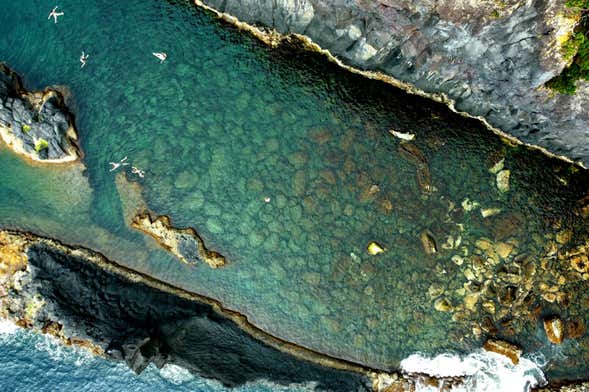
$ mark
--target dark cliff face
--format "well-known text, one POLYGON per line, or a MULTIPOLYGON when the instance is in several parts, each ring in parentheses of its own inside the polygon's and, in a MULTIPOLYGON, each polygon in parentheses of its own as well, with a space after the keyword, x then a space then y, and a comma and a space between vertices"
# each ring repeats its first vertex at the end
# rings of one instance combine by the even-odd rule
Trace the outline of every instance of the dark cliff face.
POLYGON ((158 290, 147 284, 130 280, 126 277, 100 268, 80 256, 69 254, 43 243, 38 243, 29 247, 27 252, 31 274, 26 291, 33 296, 37 293, 46 303, 37 315, 35 322, 42 325, 49 320, 56 320, 63 324, 64 335, 90 341, 104 349, 108 357, 125 361, 135 372, 141 372, 151 361, 160 367, 167 363, 177 364, 205 377, 217 379, 228 386, 237 386, 249 381, 268 379, 283 384, 293 383, 316 382, 319 390, 348 391, 369 390, 367 379, 358 374, 326 368, 299 359, 275 349, 245 333, 236 323, 222 316, 210 306, 158 290))
POLYGON ((581 81, 576 96, 558 95, 542 86, 561 72, 567 61, 561 54, 560 46, 574 27, 577 17, 564 5, 564 1, 536 0, 475 1, 389 0, 370 1, 356 0, 203 0, 206 5, 252 24, 274 28, 281 33, 297 33, 306 35, 346 63, 361 69, 380 71, 432 93, 441 92, 455 100, 457 109, 486 119, 493 125, 526 142, 544 147, 550 151, 589 163, 589 136, 584 132, 589 120, 589 84, 581 81))
POLYGON ((74 120, 64 103, 63 96, 58 91, 50 89, 38 92, 27 92, 24 88, 20 77, 6 66, 0 63, 0 135, 9 146, 18 153, 38 161, 67 162, 76 160, 80 154, 75 143, 77 136, 74 126, 74 120))

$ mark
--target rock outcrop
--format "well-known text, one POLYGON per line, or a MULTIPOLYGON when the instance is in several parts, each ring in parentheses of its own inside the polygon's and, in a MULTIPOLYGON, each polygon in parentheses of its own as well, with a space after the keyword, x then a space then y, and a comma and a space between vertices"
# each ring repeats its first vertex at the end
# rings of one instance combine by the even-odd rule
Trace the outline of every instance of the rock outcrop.
POLYGON ((585 133, 589 120, 589 82, 580 82, 575 96, 556 94, 543 86, 547 81, 560 74, 569 61, 560 49, 572 32, 580 15, 565 6, 565 1, 535 0, 483 0, 479 1, 429 0, 381 0, 375 1, 351 0, 195 0, 198 5, 205 5, 253 25, 274 29, 282 34, 294 33, 305 35, 348 65, 367 71, 377 71, 413 85, 426 92, 444 94, 454 101, 457 110, 484 117, 490 124, 525 142, 541 146, 552 152, 589 164, 589 136, 585 133))
POLYGON ((201 261, 207 263, 210 267, 215 268, 221 267, 225 265, 225 258, 217 252, 207 249, 202 239, 194 229, 190 228, 176 228, 171 225, 170 219, 166 216, 161 216, 154 218, 147 212, 136 215, 131 224, 131 226, 151 236, 164 248, 169 251, 182 261, 191 264, 195 264, 201 261))
POLYGON ((5 65, 0 63, 0 135, 4 141, 12 150, 33 160, 49 163, 62 163, 76 161, 81 154, 76 144, 78 137, 74 125, 73 117, 65 106, 63 96, 56 90, 48 88, 43 91, 33 92, 26 91, 19 76, 5 65))

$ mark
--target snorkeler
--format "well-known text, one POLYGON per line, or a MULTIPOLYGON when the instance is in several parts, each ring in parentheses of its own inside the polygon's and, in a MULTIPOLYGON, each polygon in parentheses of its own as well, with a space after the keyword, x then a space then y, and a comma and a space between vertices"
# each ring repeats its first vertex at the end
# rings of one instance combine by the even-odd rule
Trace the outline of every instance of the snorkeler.
POLYGON ((134 166, 133 165, 131 172, 132 174, 136 174, 140 177, 143 178, 145 174, 145 172, 134 166))
POLYGON ((119 167, 129 165, 129 163, 125 162, 127 160, 127 156, 126 156, 118 162, 109 162, 110 166, 111 164, 111 168, 110 172, 112 172, 118 169, 119 167))
POLYGON ((157 58, 161 60, 160 63, 163 63, 167 58, 167 54, 164 52, 152 52, 153 55, 157 58))
POLYGON ((80 58, 81 66, 82 69, 86 64, 86 62, 89 56, 89 54, 85 54, 84 50, 83 52, 82 50, 82 54, 80 58))
POLYGON ((64 12, 57 12, 57 10, 58 6, 55 6, 51 12, 48 17, 48 21, 52 16, 54 19, 54 23, 57 23, 58 19, 58 17, 64 15, 64 12))

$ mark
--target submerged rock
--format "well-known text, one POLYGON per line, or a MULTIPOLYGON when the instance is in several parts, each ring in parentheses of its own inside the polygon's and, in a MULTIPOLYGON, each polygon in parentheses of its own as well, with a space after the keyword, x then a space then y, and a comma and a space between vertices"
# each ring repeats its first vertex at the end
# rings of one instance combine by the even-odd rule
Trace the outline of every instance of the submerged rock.
POLYGON ((508 191, 509 191, 509 187, 510 171, 508 170, 502 170, 497 173, 496 178, 497 187, 500 192, 504 193, 508 191))
POLYGON ((77 160, 81 154, 76 144, 78 137, 74 125, 73 117, 65 106, 62 94, 56 90, 50 88, 37 92, 29 92, 25 90, 19 77, 5 65, 0 63, 0 135, 6 144, 17 153, 33 160, 51 163, 58 163, 71 162, 77 160))
POLYGON ((134 217, 131 226, 151 236, 163 247, 169 251, 182 261, 188 263, 194 264, 203 261, 213 268, 217 268, 225 265, 225 258, 217 252, 208 250, 205 246, 203 241, 195 230, 191 228, 187 228, 179 229, 172 226, 170 220, 167 216, 160 216, 154 219, 149 213, 145 212, 134 217))
POLYGON ((420 240, 423 248, 426 254, 431 255, 432 255, 438 252, 438 249, 435 241, 432 234, 427 229, 420 234, 420 240))

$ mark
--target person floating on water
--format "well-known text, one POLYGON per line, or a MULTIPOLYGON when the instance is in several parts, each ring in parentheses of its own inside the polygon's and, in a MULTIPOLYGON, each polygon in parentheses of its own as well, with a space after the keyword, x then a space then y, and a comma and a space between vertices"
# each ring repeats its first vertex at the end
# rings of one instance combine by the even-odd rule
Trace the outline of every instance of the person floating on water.
POLYGON ((58 19, 58 17, 64 15, 64 12, 57 12, 57 10, 58 6, 55 6, 51 12, 48 17, 48 21, 52 16, 54 19, 54 23, 57 23, 58 19))
POLYGON ((84 50, 83 52, 82 50, 82 54, 80 58, 81 66, 82 69, 86 64, 86 62, 89 56, 89 54, 85 54, 84 50))
POLYGON ((157 58, 161 60, 160 63, 163 63, 167 58, 167 54, 164 52, 153 52, 152 54, 157 58))
POLYGON ((133 166, 131 170, 132 175, 133 174, 137 174, 139 177, 143 178, 145 174, 145 172, 134 166, 133 166))
POLYGON ((129 165, 129 163, 125 162, 127 160, 127 156, 126 156, 118 162, 109 162, 110 166, 111 164, 111 168, 110 172, 112 172, 118 169, 119 167, 129 165))

